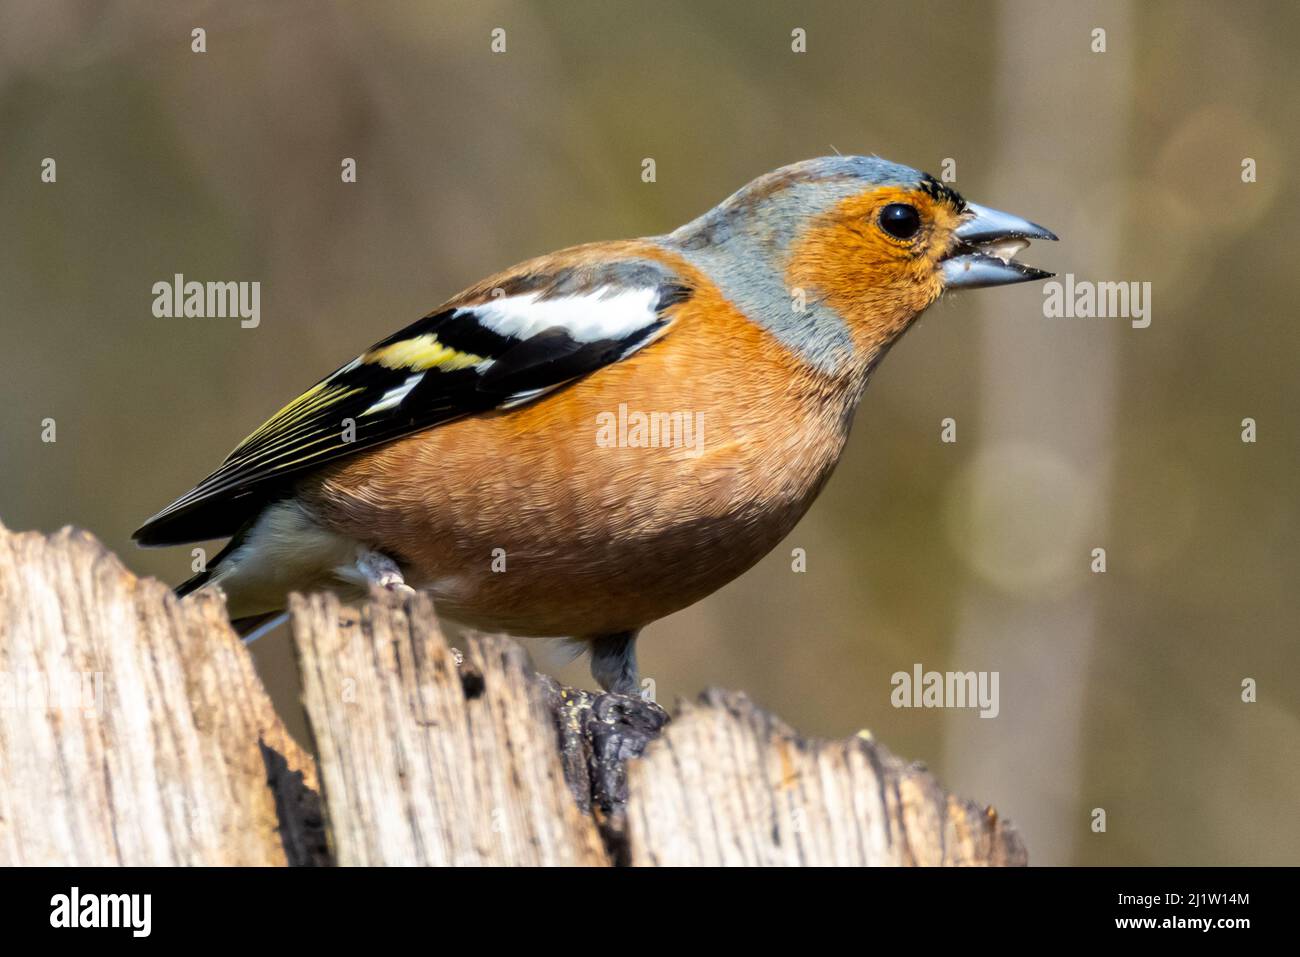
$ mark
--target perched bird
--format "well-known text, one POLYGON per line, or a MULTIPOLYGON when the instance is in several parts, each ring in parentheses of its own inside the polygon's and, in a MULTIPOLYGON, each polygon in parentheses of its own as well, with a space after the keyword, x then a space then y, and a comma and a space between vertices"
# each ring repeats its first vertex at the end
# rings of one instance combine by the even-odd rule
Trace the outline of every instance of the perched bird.
POLYGON ((763 175, 694 221, 664 236, 579 246, 527 261, 472 286, 320 380, 240 443, 217 470, 134 533, 142 546, 172 545, 232 536, 207 569, 176 589, 221 588, 237 628, 246 634, 282 614, 290 591, 333 590, 347 601, 365 596, 371 586, 428 590, 441 614, 477 628, 528 636, 564 636, 590 645, 593 677, 608 691, 637 691, 636 634, 646 624, 692 604, 746 571, 793 529, 825 483, 840 456, 870 372, 901 333, 946 290, 1018 283, 1052 275, 1013 260, 1030 239, 1056 239, 1051 232, 1021 218, 975 205, 927 174, 876 158, 838 155, 801 162, 763 175))

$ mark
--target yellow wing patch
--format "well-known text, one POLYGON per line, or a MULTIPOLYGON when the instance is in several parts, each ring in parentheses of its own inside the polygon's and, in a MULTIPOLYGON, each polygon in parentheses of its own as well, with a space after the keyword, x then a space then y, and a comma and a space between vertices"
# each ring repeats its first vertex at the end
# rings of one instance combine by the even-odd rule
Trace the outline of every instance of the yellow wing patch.
MULTIPOLYGON (((294 452, 296 444, 306 448, 319 445, 324 440, 317 429, 307 427, 330 407, 364 391, 363 387, 352 387, 327 379, 308 390, 278 412, 243 441, 230 456, 235 456, 256 444, 257 452, 249 457, 249 462, 283 457, 294 452)), ((486 361, 484 357, 445 346, 431 332, 411 337, 370 351, 359 359, 360 364, 378 365, 391 370, 418 373, 433 369, 450 372, 478 365, 486 361)), ((283 465, 296 464, 296 460, 283 465)))
POLYGON ((437 368, 443 371, 454 371, 477 365, 485 361, 484 357, 445 346, 431 333, 399 341, 367 353, 362 360, 368 364, 377 364, 390 369, 417 372, 437 368))

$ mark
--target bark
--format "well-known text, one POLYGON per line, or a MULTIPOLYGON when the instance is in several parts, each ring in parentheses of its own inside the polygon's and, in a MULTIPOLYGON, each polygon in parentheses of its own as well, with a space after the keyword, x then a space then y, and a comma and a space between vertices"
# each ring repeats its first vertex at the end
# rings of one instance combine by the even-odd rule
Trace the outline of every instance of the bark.
POLYGON ((328 594, 292 599, 292 629, 315 758, 287 735, 217 596, 176 600, 161 582, 138 579, 86 532, 12 534, 0 527, 0 864, 344 865, 1023 864, 1027 856, 1015 830, 993 811, 947 794, 922 767, 903 763, 866 736, 833 743, 804 739, 740 695, 711 690, 672 719, 649 701, 567 688, 534 673, 521 646, 502 637, 469 636, 464 656, 447 645, 427 598, 377 597, 359 609, 343 608, 328 594), (51 683, 76 689, 66 699, 48 694, 51 683))
POLYGON ((309 863, 323 855, 323 841, 313 763, 283 729, 239 639, 229 628, 220 599, 178 602, 161 582, 138 579, 88 534, 67 529, 55 535, 13 534, 0 527, 0 865, 161 865, 309 863))

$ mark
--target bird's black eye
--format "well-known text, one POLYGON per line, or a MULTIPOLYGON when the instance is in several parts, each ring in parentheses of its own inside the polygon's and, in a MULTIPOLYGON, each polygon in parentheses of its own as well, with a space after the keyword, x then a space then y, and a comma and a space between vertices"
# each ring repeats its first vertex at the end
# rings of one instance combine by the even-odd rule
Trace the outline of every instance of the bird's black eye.
POLYGON ((891 236, 903 240, 911 239, 919 231, 921 224, 920 215, 913 206, 899 203, 886 205, 881 211, 879 218, 879 222, 882 229, 891 236))

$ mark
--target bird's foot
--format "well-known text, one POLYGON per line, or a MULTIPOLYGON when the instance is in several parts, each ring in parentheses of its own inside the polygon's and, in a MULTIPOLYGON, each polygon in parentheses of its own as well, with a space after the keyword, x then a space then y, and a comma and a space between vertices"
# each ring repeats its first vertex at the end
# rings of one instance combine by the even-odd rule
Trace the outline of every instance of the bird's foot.
POLYGON ((562 760, 567 783, 580 808, 593 813, 608 844, 617 858, 626 852, 627 761, 640 756, 670 720, 666 711, 654 702, 638 695, 609 692, 597 693, 561 686, 554 679, 542 676, 540 680, 547 693, 548 703, 560 732, 562 760))
POLYGON ((410 595, 415 593, 414 589, 405 582, 403 574, 396 561, 384 553, 369 549, 360 549, 354 568, 362 580, 369 585, 381 588, 399 595, 410 595))

